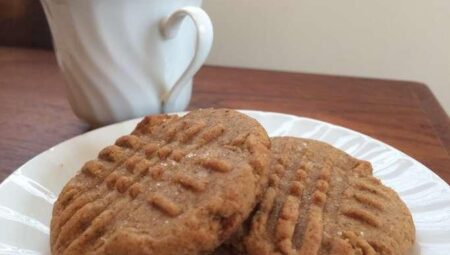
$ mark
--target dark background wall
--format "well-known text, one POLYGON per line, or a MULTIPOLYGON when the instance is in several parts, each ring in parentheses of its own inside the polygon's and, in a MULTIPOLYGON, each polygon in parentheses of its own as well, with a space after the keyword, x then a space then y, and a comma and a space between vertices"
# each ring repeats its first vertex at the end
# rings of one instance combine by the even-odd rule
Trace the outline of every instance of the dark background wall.
POLYGON ((13 46, 28 47, 51 48, 51 38, 48 26, 41 4, 39 0, 0 0, 0 46, 13 46))

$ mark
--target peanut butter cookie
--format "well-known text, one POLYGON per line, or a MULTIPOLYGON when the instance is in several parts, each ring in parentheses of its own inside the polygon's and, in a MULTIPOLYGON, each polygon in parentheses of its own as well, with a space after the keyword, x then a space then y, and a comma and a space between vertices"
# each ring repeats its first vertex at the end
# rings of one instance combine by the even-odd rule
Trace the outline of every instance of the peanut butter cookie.
POLYGON ((97 159, 87 162, 78 174, 69 181, 60 194, 54 206, 51 224, 51 244, 52 254, 113 254, 117 255, 126 254, 205 254, 218 246, 232 234, 248 216, 267 185, 267 174, 270 157, 270 141, 265 131, 257 121, 233 110, 221 109, 194 110, 183 117, 163 115, 145 117, 131 134, 118 139, 115 144, 107 147, 100 152, 97 159))
POLYGON ((395 192, 382 184, 378 179, 372 176, 372 168, 368 162, 358 160, 331 146, 321 142, 290 137, 272 138, 273 157, 269 182, 269 187, 262 201, 250 221, 250 225, 241 236, 242 243, 238 244, 244 254, 257 255, 290 254, 309 255, 376 255, 403 255, 412 247, 415 237, 415 229, 410 212, 395 192))

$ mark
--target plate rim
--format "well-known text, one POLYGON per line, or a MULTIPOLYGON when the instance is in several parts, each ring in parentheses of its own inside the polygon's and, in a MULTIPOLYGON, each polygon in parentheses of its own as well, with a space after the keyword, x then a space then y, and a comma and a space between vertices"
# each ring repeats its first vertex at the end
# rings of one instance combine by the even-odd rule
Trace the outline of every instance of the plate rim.
MULTIPOLYGON (((247 115, 250 115, 246 113, 281 115, 285 117, 307 120, 319 123, 319 124, 334 128, 341 129, 351 133, 354 133, 366 139, 372 140, 372 141, 377 143, 390 149, 390 150, 399 152, 401 156, 410 160, 414 163, 422 167, 427 171, 429 171, 435 181, 441 182, 446 188, 450 193, 450 185, 438 175, 431 169, 422 163, 411 156, 410 156, 401 150, 394 147, 380 140, 355 130, 342 126, 324 121, 312 118, 300 116, 292 114, 278 112, 268 111, 264 111, 248 109, 233 109, 247 115)), ((60 147, 64 146, 71 143, 72 141, 96 132, 100 132, 105 129, 108 129, 114 126, 125 125, 129 122, 133 122, 141 120, 146 116, 154 116, 152 115, 147 115, 143 117, 135 118, 103 126, 75 136, 60 142, 41 152, 29 159, 9 174, 0 184, 0 192, 3 187, 9 180, 11 177, 22 169, 26 167, 26 165, 31 164, 30 162, 35 160, 42 155, 49 152, 49 151, 56 150, 60 147)), ((182 116, 188 113, 190 111, 179 112, 169 113, 169 115, 178 115, 182 116)))
MULTIPOLYGON (((313 118, 300 116, 292 114, 269 111, 263 111, 247 109, 234 109, 253 118, 258 119, 261 115, 261 124, 269 124, 268 128, 269 132, 273 128, 277 129, 277 126, 273 127, 270 122, 266 123, 264 118, 265 116, 269 119, 276 117, 280 117, 281 121, 284 121, 296 123, 304 121, 316 125, 323 127, 327 130, 332 130, 343 131, 342 136, 351 135, 364 140, 364 143, 369 142, 377 146, 383 147, 389 151, 395 153, 395 158, 405 160, 409 162, 419 169, 418 170, 427 175, 427 179, 444 192, 446 197, 450 198, 450 185, 445 181, 431 169, 401 150, 382 141, 360 132, 346 127, 313 118)), ((4 187, 18 175, 23 175, 28 178, 31 177, 22 171, 33 169, 33 164, 41 162, 39 157, 46 157, 50 154, 58 153, 60 151, 64 152, 66 148, 78 143, 78 139, 84 140, 88 137, 105 131, 108 137, 116 134, 109 134, 111 129, 112 133, 118 133, 125 128, 127 130, 134 127, 131 123, 137 123, 145 117, 138 117, 94 129, 62 141, 39 153, 28 160, 17 168, 0 183, 0 193, 3 191, 4 187)), ((449 244, 433 244, 425 240, 420 246, 416 232, 416 241, 412 250, 413 254, 418 254, 417 252, 423 248, 428 252, 434 255, 433 249, 438 249, 440 255, 445 253, 440 253, 449 244)), ((323 136, 326 132, 317 137, 311 138, 326 142, 338 148, 339 145, 333 145, 333 142, 327 142, 326 136, 323 136)), ((450 228, 443 227, 437 234, 444 234, 448 236, 450 228)), ((169 115, 185 115, 188 111, 183 112, 169 113, 169 115)), ((351 155, 353 154, 344 148, 342 150, 351 155)), ((295 134, 296 137, 304 137, 298 134, 295 134)), ((408 172, 404 168, 402 172, 408 172)), ((54 192, 56 196, 60 192, 54 192)), ((382 181, 383 177, 378 177, 382 181)), ((306 138, 310 136, 305 134, 306 138)))

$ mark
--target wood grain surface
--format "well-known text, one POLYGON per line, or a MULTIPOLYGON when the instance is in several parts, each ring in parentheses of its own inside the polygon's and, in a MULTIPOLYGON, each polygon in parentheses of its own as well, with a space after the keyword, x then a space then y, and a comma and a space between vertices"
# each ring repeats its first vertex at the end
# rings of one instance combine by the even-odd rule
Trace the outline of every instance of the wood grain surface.
MULTIPOLYGON (((202 107, 223 107, 280 112, 313 118, 344 126, 366 134, 389 144, 418 160, 434 171, 446 181, 450 183, 450 120, 428 88, 422 84, 414 82, 370 79, 241 69, 216 67, 203 67, 196 77, 190 109, 202 107)), ((67 139, 83 133, 89 130, 89 126, 74 116, 64 95, 64 82, 56 64, 54 55, 51 51, 8 48, 0 48, 0 182, 18 167, 37 154, 67 139)))
POLYGON ((36 0, 0 0, 0 45, 5 46, 39 47, 40 48, 51 48, 52 44, 50 30, 40 1, 36 0))

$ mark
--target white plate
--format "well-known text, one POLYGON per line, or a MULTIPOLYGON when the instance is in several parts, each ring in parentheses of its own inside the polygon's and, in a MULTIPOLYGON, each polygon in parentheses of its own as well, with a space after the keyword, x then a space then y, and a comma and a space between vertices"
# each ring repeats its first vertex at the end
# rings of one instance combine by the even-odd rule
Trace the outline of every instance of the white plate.
MULTIPOLYGON (((417 242, 414 253, 426 255, 450 255, 450 187, 429 169, 405 154, 379 141, 354 131, 316 120, 283 114, 253 111, 242 111, 261 122, 271 136, 295 136, 315 139, 326 142, 358 158, 367 160, 372 163, 375 175, 386 185, 396 190, 412 212, 417 231, 417 242)), ((62 143, 40 154, 19 168, 0 185, 0 254, 49 254, 49 224, 51 216, 52 205, 63 186, 86 161, 95 157, 100 149, 112 143, 119 136, 130 133, 139 120, 131 120, 95 130, 76 137, 62 143)))

